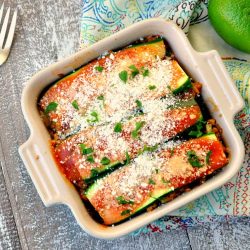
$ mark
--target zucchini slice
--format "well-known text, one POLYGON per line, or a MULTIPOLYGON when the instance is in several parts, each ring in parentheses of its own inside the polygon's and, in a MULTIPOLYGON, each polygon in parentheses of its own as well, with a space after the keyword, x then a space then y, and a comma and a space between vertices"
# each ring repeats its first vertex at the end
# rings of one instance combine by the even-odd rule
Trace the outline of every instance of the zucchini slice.
POLYGON ((197 179, 210 174, 226 165, 228 161, 223 149, 223 146, 214 134, 210 134, 199 138, 190 140, 171 148, 162 149, 152 153, 145 153, 136 158, 128 165, 118 169, 103 178, 99 179, 86 190, 86 196, 95 209, 102 218, 106 225, 117 223, 141 211, 151 204, 157 199, 164 195, 192 182, 197 179))
POLYGON ((116 124, 111 123, 103 126, 89 128, 65 140, 54 149, 54 155, 57 161, 71 181, 75 182, 83 180, 89 181, 94 178, 100 173, 104 173, 114 167, 114 165, 122 164, 128 157, 132 159, 144 150, 145 147, 152 148, 170 139, 195 124, 202 116, 201 110, 193 98, 193 100, 184 100, 175 107, 171 106, 164 106, 164 99, 161 104, 150 106, 153 111, 133 117, 129 120, 121 122, 121 129, 118 133, 115 129, 116 124), (82 153, 81 147, 88 149, 89 153, 82 153), (158 112, 155 112, 155 107, 158 107, 158 112), (101 160, 108 158, 104 163, 101 160))
POLYGON ((128 71, 130 66, 132 65, 139 69, 148 64, 154 61, 158 58, 162 59, 165 56, 166 50, 164 43, 162 39, 159 39, 154 42, 133 47, 129 47, 117 52, 114 52, 104 57, 94 60, 73 73, 61 79, 49 89, 45 93, 39 101, 38 105, 42 113, 45 113, 45 118, 50 129, 55 132, 58 132, 59 138, 61 134, 71 134, 79 124, 77 122, 81 116, 85 114, 89 107, 94 103, 98 102, 98 97, 102 95, 106 90, 110 88, 109 84, 111 84, 108 79, 115 78, 113 74, 112 78, 110 74, 117 71, 117 75, 124 70, 128 71), (50 112, 46 112, 47 108, 51 103, 56 103, 57 107, 50 112), (75 117, 75 121, 73 123, 71 119, 75 117), (73 105, 74 103, 78 105, 73 105))
POLYGON ((178 63, 177 61, 173 60, 174 76, 172 81, 170 85, 170 90, 171 90, 173 94, 178 94, 185 91, 186 90, 190 89, 192 87, 191 80, 184 71, 178 63))

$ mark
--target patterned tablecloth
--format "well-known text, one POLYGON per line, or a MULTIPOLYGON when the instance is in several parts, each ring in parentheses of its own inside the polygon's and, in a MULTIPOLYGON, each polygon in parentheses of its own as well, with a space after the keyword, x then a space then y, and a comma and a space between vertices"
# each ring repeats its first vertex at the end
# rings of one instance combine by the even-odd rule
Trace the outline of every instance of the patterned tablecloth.
POLYGON ((250 64, 246 59, 250 60, 250 55, 238 51, 225 44, 217 35, 209 23, 207 12, 207 0, 188 0, 184 1, 178 0, 104 0, 97 1, 93 0, 83 0, 83 4, 81 24, 81 46, 85 47, 131 24, 141 20, 156 17, 162 17, 173 21, 189 35, 191 42, 195 48, 204 51, 211 49, 217 49, 224 58, 224 63, 245 101, 246 107, 235 118, 235 125, 240 133, 245 145, 246 153, 245 160, 239 173, 232 179, 222 187, 175 211, 170 216, 166 216, 143 228, 139 229, 136 233, 146 233, 150 231, 155 232, 161 232, 170 229, 180 227, 184 227, 216 221, 224 221, 235 216, 250 216, 250 118, 250 64), (233 58, 236 56, 241 58, 239 59, 233 58))

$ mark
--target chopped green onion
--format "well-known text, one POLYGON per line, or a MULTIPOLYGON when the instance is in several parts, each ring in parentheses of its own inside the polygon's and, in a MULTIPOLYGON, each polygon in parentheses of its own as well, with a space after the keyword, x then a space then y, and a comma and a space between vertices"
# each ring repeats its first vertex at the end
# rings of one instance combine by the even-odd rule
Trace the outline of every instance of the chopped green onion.
POLYGON ((200 162, 198 157, 195 152, 191 150, 192 151, 188 151, 187 154, 188 158, 188 162, 194 167, 198 167, 198 168, 202 167, 202 164, 200 162))
POLYGON ((72 103, 72 106, 77 110, 79 110, 79 108, 78 104, 76 100, 75 99, 72 103))
POLYGON ((212 152, 213 151, 209 150, 206 155, 206 164, 208 165, 210 163, 210 159, 212 152))
POLYGON ((131 132, 132 136, 134 139, 138 137, 139 131, 143 126, 145 123, 145 121, 140 121, 142 122, 136 122, 136 124, 135 128, 132 132, 132 134, 131 132))
POLYGON ((119 78, 125 83, 126 83, 128 78, 128 74, 127 71, 123 70, 125 71, 121 71, 119 74, 119 78))
POLYGON ((101 66, 96 66, 95 69, 96 70, 100 72, 102 72, 104 68, 101 66))
POLYGON ((120 122, 116 123, 114 128, 114 132, 118 133, 122 132, 122 124, 123 123, 120 122))
POLYGON ((58 105, 56 102, 50 102, 46 108, 45 110, 45 114, 47 114, 52 111, 55 111, 58 105))
POLYGON ((141 109, 142 107, 142 102, 139 100, 134 101, 136 102, 138 108, 141 109))
POLYGON ((121 214, 122 216, 130 214, 131 211, 128 209, 121 212, 121 214))
POLYGON ((106 157, 103 157, 101 160, 101 164, 104 165, 108 165, 110 163, 110 159, 106 157))
POLYGON ((118 200, 118 204, 134 204, 134 202, 130 200, 125 200, 123 196, 119 196, 117 197, 116 198, 117 202, 118 200))
POLYGON ((140 74, 139 73, 139 70, 137 69, 135 65, 132 65, 128 67, 131 69, 131 75, 133 79, 136 75, 140 74))

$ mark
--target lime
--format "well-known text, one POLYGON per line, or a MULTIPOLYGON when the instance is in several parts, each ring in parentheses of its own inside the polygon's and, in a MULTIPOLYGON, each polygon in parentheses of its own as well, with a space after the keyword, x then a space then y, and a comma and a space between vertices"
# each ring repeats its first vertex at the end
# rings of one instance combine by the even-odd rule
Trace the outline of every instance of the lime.
POLYGON ((209 0, 208 13, 211 22, 217 32, 226 42, 232 46, 248 53, 250 53, 250 0, 209 0))

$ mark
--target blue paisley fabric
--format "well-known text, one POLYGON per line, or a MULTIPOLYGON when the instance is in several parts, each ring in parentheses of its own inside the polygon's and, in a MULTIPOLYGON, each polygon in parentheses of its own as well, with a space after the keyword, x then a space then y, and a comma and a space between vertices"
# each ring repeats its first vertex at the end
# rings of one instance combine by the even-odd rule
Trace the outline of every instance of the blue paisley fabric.
MULTIPOLYGON (((232 216, 250 216, 250 121, 250 63, 243 60, 232 58, 230 59, 226 58, 224 63, 245 101, 246 107, 235 118, 235 124, 244 142, 246 150, 246 156, 240 172, 232 179, 222 187, 175 211, 170 216, 166 216, 138 230, 135 234, 153 232, 163 232, 170 229, 181 227, 185 227, 202 224, 209 222, 219 221, 232 220, 232 216)), ((107 0, 83 0, 81 23, 81 46, 86 47, 95 42, 136 22, 146 19, 156 17, 162 17, 174 22, 187 34, 190 26, 208 21, 207 8, 208 0, 107 0)))
POLYGON ((189 28, 189 25, 201 22, 207 20, 207 0, 191 0, 187 1, 175 0, 160 0, 156 1, 152 0, 101 0, 97 1, 91 0, 83 0, 83 14, 81 20, 81 43, 83 47, 93 43, 111 34, 120 30, 133 23, 146 19, 156 17, 162 17, 166 19, 171 20, 174 22, 187 33, 189 28))

